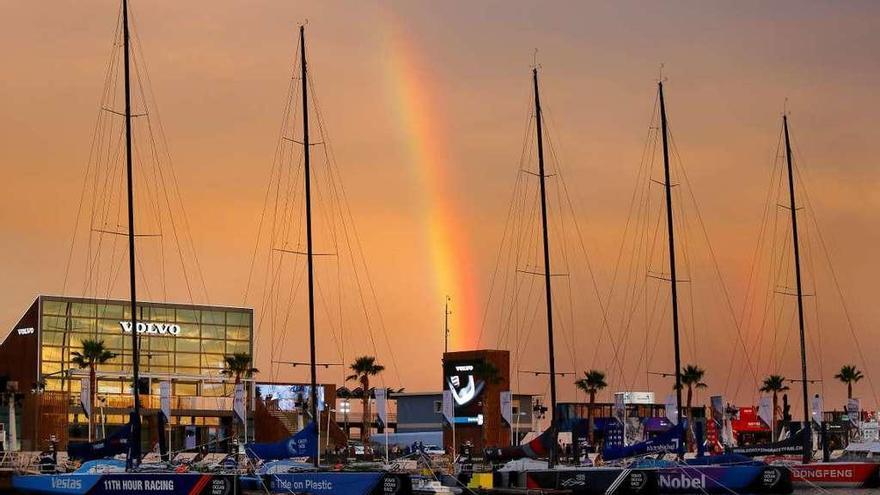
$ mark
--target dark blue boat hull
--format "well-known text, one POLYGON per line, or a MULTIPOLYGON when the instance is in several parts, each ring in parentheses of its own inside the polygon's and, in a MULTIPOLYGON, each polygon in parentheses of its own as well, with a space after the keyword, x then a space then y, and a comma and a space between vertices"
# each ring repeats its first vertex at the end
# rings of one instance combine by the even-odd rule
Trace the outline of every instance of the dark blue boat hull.
POLYGON ((12 485, 15 491, 22 493, 76 495, 210 495, 223 495, 237 493, 237 476, 231 475, 192 473, 111 473, 103 474, 69 473, 63 474, 18 475, 12 477, 12 485))

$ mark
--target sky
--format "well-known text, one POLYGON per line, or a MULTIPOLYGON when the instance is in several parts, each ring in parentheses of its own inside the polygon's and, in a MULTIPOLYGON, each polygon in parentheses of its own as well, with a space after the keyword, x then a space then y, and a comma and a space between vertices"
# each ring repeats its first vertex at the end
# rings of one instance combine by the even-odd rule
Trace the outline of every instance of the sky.
MULTIPOLYGON (((832 286, 810 288, 831 302, 819 309, 822 365, 810 370, 821 377, 826 403, 841 404, 844 391, 831 377, 843 362, 855 362, 880 384, 880 365, 871 352, 880 335, 875 285, 880 276, 880 192, 878 110, 880 5, 872 2, 424 2, 132 1, 134 18, 186 213, 207 296, 188 296, 182 284, 169 278, 168 299, 258 307, 244 297, 297 46, 297 26, 306 21, 310 66, 374 291, 384 330, 377 354, 389 367, 385 382, 412 390, 439 390, 445 295, 451 296, 452 349, 501 344, 491 320, 478 344, 493 273, 518 172, 530 102, 531 66, 540 63, 542 98, 600 294, 608 294, 649 125, 661 63, 676 143, 734 307, 743 306, 784 107, 789 110, 807 190, 867 363, 861 361, 832 286)), ((0 173, 0 228, 6 240, 0 246, 0 323, 10 329, 36 295, 60 293, 119 5, 115 1, 2 2, 0 21, 0 173)), ((710 349, 698 357, 710 388, 741 381, 741 402, 756 398, 742 361, 729 365, 732 334, 705 327, 692 335, 692 348, 710 349)), ((573 311, 584 318, 564 335, 582 357, 560 363, 568 370, 611 365, 589 362, 599 332, 595 312, 573 311)), ((304 359, 302 326, 284 347, 288 360, 304 359)), ((272 369, 270 339, 258 335, 257 368, 272 369)), ((792 353, 768 368, 793 377, 799 369, 792 353)), ((547 367, 539 338, 523 368, 547 367)), ((546 379, 524 377, 520 392, 545 393, 546 379)), ((718 305, 717 293, 695 291, 694 306, 718 305)), ((574 308, 597 306, 594 294, 578 292, 574 308)), ((855 390, 872 407, 876 398, 865 380, 855 390)), ((649 377, 643 384, 665 396, 669 384, 649 377)), ((304 369, 283 370, 278 378, 304 380, 304 369)), ((577 397, 568 379, 559 391, 564 400, 577 397)), ((331 348, 330 338, 323 333, 318 344, 331 348)), ((750 345, 760 336, 746 328, 750 345)))

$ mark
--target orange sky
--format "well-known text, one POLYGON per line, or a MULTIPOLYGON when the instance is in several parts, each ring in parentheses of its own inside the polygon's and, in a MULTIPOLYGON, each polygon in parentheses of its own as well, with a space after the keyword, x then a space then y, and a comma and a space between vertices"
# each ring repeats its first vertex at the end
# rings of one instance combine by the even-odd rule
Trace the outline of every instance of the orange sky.
MULTIPOLYGON (((607 292, 650 117, 659 62, 665 64, 670 113, 678 145, 736 307, 741 303, 765 196, 783 101, 788 96, 796 140, 808 171, 808 187, 869 364, 868 371, 880 383, 880 365, 873 359, 880 309, 875 302, 880 265, 873 255, 880 242, 880 170, 877 159, 880 68, 876 63, 880 7, 864 2, 617 3, 559 2, 551 6, 520 2, 212 2, 134 1, 136 21, 211 303, 241 305, 295 49, 296 26, 306 18, 311 64, 340 169, 399 369, 385 381, 414 390, 438 388, 442 336, 443 294, 453 296, 453 329, 480 321, 516 175, 530 90, 530 67, 536 46, 542 69, 543 97, 601 290, 607 292), (437 227, 451 248, 435 254, 437 227)), ((0 229, 7 235, 0 248, 0 320, 9 329, 37 293, 59 293, 117 10, 116 1, 32 3, 4 0, 0 20, 0 133, 2 137, 0 229)), ((840 405, 841 387, 832 386, 833 370, 845 361, 859 362, 830 287, 815 290, 830 297, 823 349, 826 404, 840 405)), ((701 355, 710 387, 728 380, 727 356, 701 355)), ((706 329, 697 337, 706 348, 723 352, 729 338, 706 329)), ((523 379, 522 392, 544 392, 543 380, 523 379)), ((595 320, 579 323, 585 343, 596 336, 595 320)), ((170 282, 169 297, 185 301, 183 286, 170 282)), ((779 371, 794 377, 798 363, 788 357, 779 371)), ((268 370, 267 351, 259 349, 257 366, 268 370)), ((542 350, 526 365, 545 368, 542 350)), ((696 295, 697 305, 709 305, 715 294, 696 295)), ((856 389, 873 406, 865 380, 856 389)), ((573 399, 573 387, 565 383, 560 396, 573 399)), ((489 328, 484 344, 494 345, 496 336, 489 328)), ((307 378, 297 370, 284 378, 307 378)), ((665 394, 662 380, 650 385, 665 394)))

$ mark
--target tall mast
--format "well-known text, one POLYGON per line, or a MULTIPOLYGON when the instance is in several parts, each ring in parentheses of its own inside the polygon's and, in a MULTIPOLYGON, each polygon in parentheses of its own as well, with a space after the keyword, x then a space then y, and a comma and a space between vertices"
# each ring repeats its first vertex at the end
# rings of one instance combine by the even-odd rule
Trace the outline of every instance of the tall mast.
POLYGON ((449 318, 450 314, 449 307, 450 298, 447 294, 445 301, 444 318, 444 336, 445 334, 444 343, 444 354, 448 352, 448 342, 450 333, 449 322, 449 318))
MULTIPOLYGON (((801 358, 801 376, 803 400, 804 425, 809 431, 810 425, 808 399, 808 383, 805 338, 805 329, 803 305, 802 282, 800 263, 800 255, 797 222, 797 212, 793 171, 793 164, 789 133, 787 115, 783 114, 783 122, 789 191, 794 260, 795 266, 797 302, 801 358)), ((809 462, 812 457, 805 445, 803 456, 804 463, 809 462)), ((812 435, 804 435, 808 440, 812 435)))
MULTIPOLYGON (((308 287, 309 336, 310 350, 310 414, 316 425, 320 428, 320 423, 317 413, 317 391, 316 350, 314 312, 314 281, 312 239, 311 197, 310 172, 310 152, 308 106, 308 90, 307 65, 304 32, 304 26, 300 26, 301 68, 302 100, 304 163, 306 229, 308 287)), ((318 467, 318 456, 314 456, 314 465, 318 467)))
POLYGON ((555 420, 556 407, 557 403, 555 361, 553 326, 551 272, 549 247, 544 158, 543 145, 542 120, 539 92, 537 66, 533 70, 536 127, 539 168, 538 174, 540 183, 543 245, 544 269, 546 309, 548 340, 550 386, 551 414, 551 421, 550 426, 552 438, 549 454, 548 466, 552 468, 556 462, 557 452, 557 426, 555 420))
POLYGON ((135 241, 134 203, 132 149, 131 112, 130 77, 130 40, 128 18, 128 0, 122 0, 123 13, 124 79, 125 107, 126 163, 127 179, 129 263, 130 281, 131 317, 133 398, 134 406, 132 422, 132 434, 133 440, 130 445, 127 463, 128 467, 135 465, 140 459, 140 441, 141 435, 139 383, 139 336, 137 330, 137 316, 135 241))
MULTIPOLYGON (((662 80, 658 82, 660 105, 664 168, 665 191, 667 222, 671 293, 675 372, 675 380, 677 415, 677 424, 682 425, 682 409, 681 360, 680 350, 677 281, 673 216, 670 167, 668 141, 668 126, 662 80)), ((684 436, 683 434, 680 450, 684 445, 684 436)))

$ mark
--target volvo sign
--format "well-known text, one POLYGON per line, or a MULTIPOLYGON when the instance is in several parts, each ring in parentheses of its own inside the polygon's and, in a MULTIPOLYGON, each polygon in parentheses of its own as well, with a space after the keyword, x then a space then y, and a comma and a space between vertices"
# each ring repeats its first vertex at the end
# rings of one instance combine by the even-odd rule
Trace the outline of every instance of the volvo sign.
MULTIPOLYGON (((151 323, 138 322, 136 330, 137 334, 158 335, 167 335, 176 336, 180 334, 181 328, 179 324, 157 323, 149 322, 151 323)), ((120 321, 119 323, 124 333, 132 333, 132 322, 128 321, 120 321)))

